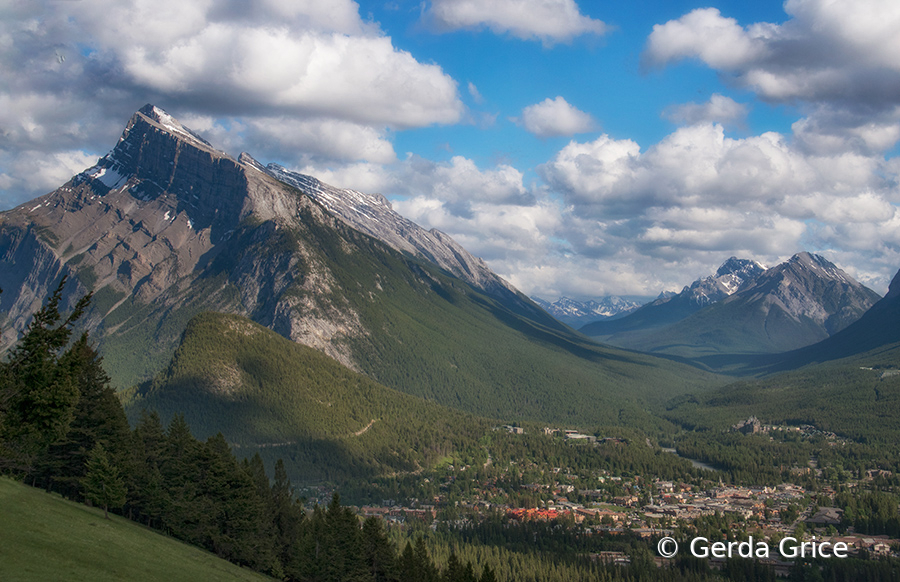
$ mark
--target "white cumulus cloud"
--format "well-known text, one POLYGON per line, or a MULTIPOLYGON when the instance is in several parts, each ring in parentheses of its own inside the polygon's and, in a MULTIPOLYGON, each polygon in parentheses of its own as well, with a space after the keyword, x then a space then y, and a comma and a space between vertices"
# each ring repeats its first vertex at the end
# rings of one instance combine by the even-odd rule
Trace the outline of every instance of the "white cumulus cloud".
POLYGON ((465 113, 457 82, 436 64, 419 61, 408 52, 397 48, 378 26, 359 17, 359 5, 349 0, 276 2, 272 0, 183 2, 172 0, 87 0, 49 3, 36 0, 24 0, 11 5, 0 20, 0 131, 0 159, 7 161, 0 169, 8 186, 0 198, 2 207, 43 192, 28 188, 35 180, 18 172, 29 164, 20 159, 26 151, 42 155, 47 164, 66 157, 64 153, 93 146, 101 156, 115 141, 130 115, 149 100, 178 117, 209 121, 200 130, 233 155, 247 149, 285 163, 390 163, 396 159, 390 140, 392 130, 461 122, 465 113))
POLYGON ((548 44, 567 41, 584 34, 604 35, 610 28, 603 22, 583 15, 574 0, 495 0, 488 2, 480 0, 433 0, 426 16, 433 20, 438 27, 449 30, 486 27, 498 34, 506 33, 521 39, 539 39, 548 44))
POLYGON ((597 125, 594 119, 588 114, 572 106, 562 96, 558 96, 554 99, 548 98, 541 102, 524 108, 521 118, 521 123, 527 131, 539 137, 571 136, 578 133, 585 133, 595 130, 597 125))
POLYGON ((713 94, 707 103, 688 103, 670 107, 662 114, 667 118, 676 123, 691 125, 702 123, 711 123, 716 122, 726 124, 739 124, 746 118, 748 110, 746 105, 739 103, 728 97, 720 94, 713 94))

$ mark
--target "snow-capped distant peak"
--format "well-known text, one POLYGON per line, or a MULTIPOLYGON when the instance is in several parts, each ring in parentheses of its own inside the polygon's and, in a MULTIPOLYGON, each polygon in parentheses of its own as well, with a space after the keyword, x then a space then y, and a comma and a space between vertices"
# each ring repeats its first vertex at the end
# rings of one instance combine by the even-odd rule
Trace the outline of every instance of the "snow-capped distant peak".
POLYGON ((632 311, 640 307, 643 302, 616 296, 608 296, 586 301, 579 301, 563 296, 553 303, 538 297, 532 297, 536 302, 549 313, 558 319, 585 322, 601 319, 609 318, 632 311))

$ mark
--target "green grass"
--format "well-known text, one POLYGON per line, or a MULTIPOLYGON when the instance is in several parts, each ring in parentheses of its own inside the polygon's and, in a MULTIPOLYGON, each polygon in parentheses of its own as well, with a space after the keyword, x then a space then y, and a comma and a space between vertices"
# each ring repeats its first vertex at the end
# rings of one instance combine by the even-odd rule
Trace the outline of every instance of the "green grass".
POLYGON ((152 581, 262 581, 271 579, 222 560, 209 553, 169 538, 115 515, 105 520, 101 509, 88 507, 5 478, 0 478, 0 580, 7 582, 47 581, 92 582, 131 580, 152 581))

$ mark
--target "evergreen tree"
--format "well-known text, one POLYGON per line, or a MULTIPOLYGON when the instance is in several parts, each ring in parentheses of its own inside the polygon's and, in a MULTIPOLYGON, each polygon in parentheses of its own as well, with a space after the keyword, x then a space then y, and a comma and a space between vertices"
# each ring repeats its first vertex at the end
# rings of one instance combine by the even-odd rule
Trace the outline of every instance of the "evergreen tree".
POLYGON ((445 569, 443 573, 442 580, 444 582, 464 582, 464 577, 465 571, 455 553, 456 552, 451 552, 445 569))
POLYGON ((485 565, 480 578, 478 582, 497 582, 496 576, 493 570, 489 565, 485 565))
POLYGON ((163 518, 169 510, 170 501, 165 480, 160 469, 166 441, 166 435, 159 416, 156 412, 149 413, 144 410, 132 434, 132 443, 130 464, 132 468, 128 475, 128 488, 131 493, 130 510, 143 517, 149 526, 164 527, 163 518))
POLYGON ((341 507, 339 494, 335 493, 325 513, 324 575, 323 579, 329 582, 350 582, 366 579, 366 569, 362 551, 361 536, 358 518, 349 508, 341 507))
POLYGON ((63 322, 59 307, 66 280, 64 276, 54 292, 41 309, 35 313, 26 332, 12 351, 9 360, 0 367, 0 469, 27 472, 31 469, 35 458, 44 452, 52 443, 65 435, 74 415, 74 409, 78 399, 78 389, 67 368, 59 365, 60 353, 69 341, 72 326, 83 313, 90 301, 90 294, 83 297, 63 322))
POLYGON ((102 443, 107 453, 118 467, 128 468, 131 432, 120 401, 109 384, 110 380, 102 367, 102 359, 88 341, 88 337, 85 332, 61 357, 59 365, 74 382, 79 394, 73 413, 73 418, 65 436, 52 443, 46 452, 35 460, 34 476, 48 486, 72 498, 78 495, 88 455, 97 443, 102 443))
POLYGON ((364 521, 362 529, 362 543, 366 566, 373 581, 382 582, 396 580, 395 564, 396 560, 396 551, 388 539, 381 520, 373 516, 364 521))
POLYGON ((473 565, 469 561, 464 567, 457 555, 452 550, 448 558, 447 566, 441 578, 443 582, 479 582, 474 573, 473 565))
POLYGON ((117 468, 110 460, 102 444, 98 443, 91 452, 87 465, 87 470, 82 482, 86 498, 98 505, 104 506, 104 517, 108 519, 108 507, 119 508, 126 503, 126 488, 117 468))
POLYGON ((163 520, 166 530, 176 537, 190 543, 210 548, 209 534, 212 528, 211 520, 215 513, 215 507, 209 506, 200 496, 199 483, 208 469, 200 455, 200 445, 193 436, 187 423, 182 415, 175 415, 169 425, 163 445, 159 468, 165 487, 169 502, 163 520))
POLYGON ((291 484, 286 472, 282 459, 277 459, 275 466, 274 480, 271 487, 271 495, 273 511, 272 518, 275 528, 275 550, 287 577, 294 579, 298 578, 300 574, 297 554, 295 549, 305 523, 303 507, 295 500, 291 484))
POLYGON ((415 543, 408 542, 397 562, 397 577, 400 582, 437 582, 438 578, 437 571, 429 555, 423 538, 419 537, 415 543))

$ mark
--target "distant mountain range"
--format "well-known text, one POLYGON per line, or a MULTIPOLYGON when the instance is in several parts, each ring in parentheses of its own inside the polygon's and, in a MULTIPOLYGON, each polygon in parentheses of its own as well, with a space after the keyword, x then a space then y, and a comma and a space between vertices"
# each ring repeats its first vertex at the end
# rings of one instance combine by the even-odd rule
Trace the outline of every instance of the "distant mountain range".
POLYGON ((753 261, 731 258, 712 276, 696 281, 677 295, 657 300, 620 319, 590 323, 580 329, 585 334, 622 347, 689 358, 700 358, 712 355, 774 353, 787 351, 816 343, 845 328, 865 313, 880 298, 876 293, 860 284, 824 258, 804 252, 768 270, 753 261))
POLYGON ((645 407, 663 385, 669 393, 717 385, 722 380, 685 365, 592 343, 548 315, 446 235, 425 230, 394 213, 382 197, 330 187, 311 177, 260 164, 247 154, 234 159, 216 149, 162 110, 149 104, 133 115, 113 151, 51 193, 0 215, 0 310, 4 315, 3 347, 8 347, 64 274, 69 276, 64 298, 68 305, 87 291, 95 293, 91 309, 81 320, 98 343, 107 369, 119 388, 147 381, 168 366, 190 320, 205 311, 243 316, 291 340, 320 351, 346 367, 391 388, 483 416, 614 423, 624 416, 639 422, 654 422, 645 407))
POLYGON ((633 296, 626 296, 622 297, 612 295, 585 301, 580 301, 566 297, 562 297, 556 301, 552 302, 536 297, 531 297, 535 302, 551 315, 560 321, 575 328, 579 328, 590 322, 621 317, 640 307, 647 301, 647 297, 633 296))

